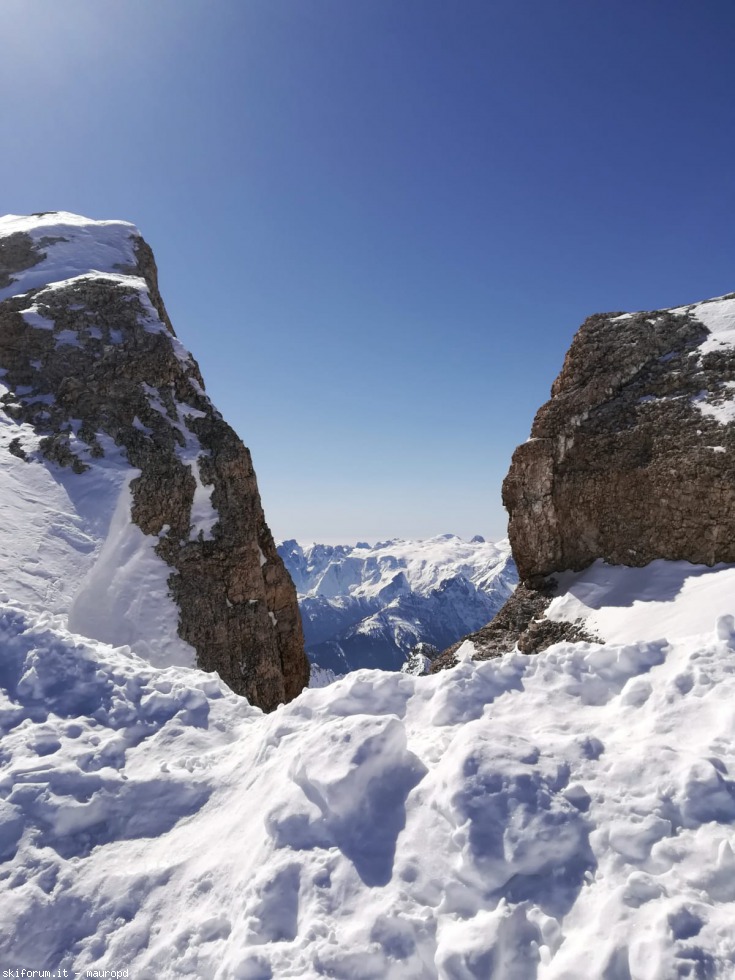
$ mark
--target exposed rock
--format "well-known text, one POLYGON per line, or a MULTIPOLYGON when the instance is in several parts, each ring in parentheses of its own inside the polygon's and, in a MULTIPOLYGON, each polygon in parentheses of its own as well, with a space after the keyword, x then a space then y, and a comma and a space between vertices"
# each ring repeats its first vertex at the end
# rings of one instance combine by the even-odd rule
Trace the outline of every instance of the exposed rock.
POLYGON ((578 331, 552 390, 552 398, 536 414, 529 441, 516 448, 502 495, 510 516, 509 535, 521 579, 531 584, 558 570, 583 568, 599 557, 615 564, 642 566, 657 558, 681 559, 704 564, 735 561, 735 428, 701 411, 701 400, 709 393, 727 394, 726 384, 735 378, 735 350, 727 345, 706 353, 699 347, 709 333, 699 318, 705 305, 686 311, 643 313, 624 318, 600 315, 589 318, 578 331))
POLYGON ((15 281, 13 273, 20 272, 37 264, 43 260, 45 254, 35 247, 32 238, 25 232, 16 232, 0 239, 0 288, 5 288, 11 285, 15 281))
POLYGON ((587 632, 581 625, 552 621, 545 618, 545 611, 555 593, 555 580, 551 578, 541 583, 539 588, 529 588, 521 583, 491 622, 476 632, 465 637, 445 650, 432 661, 429 672, 433 673, 457 665, 456 652, 466 640, 471 640, 475 647, 474 660, 487 660, 513 650, 517 646, 522 653, 538 653, 555 643, 563 641, 582 641, 595 642, 598 638, 587 632))
MULTIPOLYGON (((472 636, 481 659, 518 647, 532 653, 562 639, 591 639, 575 624, 551 623, 543 614, 554 592, 553 572, 581 570, 599 558, 611 563, 642 567, 655 559, 685 560, 704 565, 735 561, 735 412, 731 403, 735 389, 735 300, 724 297, 685 308, 648 313, 595 315, 586 320, 574 338, 548 402, 537 411, 529 440, 517 448, 503 486, 503 501, 509 513, 509 539, 522 584, 491 623, 472 636)), ((452 663, 457 644, 445 651, 432 669, 452 663)))
MULTIPOLYGON (((132 230, 130 262, 117 264, 120 275, 77 275, 65 283, 31 289, 0 302, 0 363, 7 392, 0 401, 8 416, 33 427, 43 457, 78 474, 78 479, 104 455, 104 436, 110 437, 140 474, 132 483, 132 519, 146 535, 157 535, 156 553, 172 568, 168 586, 179 607, 179 635, 196 649, 199 666, 217 671, 230 686, 267 711, 296 696, 308 682, 309 672, 295 590, 266 525, 249 451, 207 398, 198 366, 176 340, 158 288, 156 267, 151 248, 132 230), (211 517, 201 520, 203 507, 211 517)), ((38 241, 17 232, 0 240, 0 283, 13 287, 13 274, 34 267, 46 257, 38 241)), ((7 448, 20 459, 29 458, 20 436, 7 448)))

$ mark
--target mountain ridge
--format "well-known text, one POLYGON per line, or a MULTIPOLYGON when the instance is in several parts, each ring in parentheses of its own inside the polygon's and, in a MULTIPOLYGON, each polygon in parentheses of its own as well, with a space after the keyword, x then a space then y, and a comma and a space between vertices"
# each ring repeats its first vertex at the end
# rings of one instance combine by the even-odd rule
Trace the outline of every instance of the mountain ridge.
POLYGON ((484 625, 510 594, 517 581, 507 542, 489 543, 478 535, 469 543, 449 533, 418 541, 397 538, 375 544, 302 546, 293 539, 282 542, 277 547, 296 585, 302 616, 307 650, 313 662, 340 674, 363 666, 399 670, 413 647, 422 642, 440 649, 469 629, 484 625))

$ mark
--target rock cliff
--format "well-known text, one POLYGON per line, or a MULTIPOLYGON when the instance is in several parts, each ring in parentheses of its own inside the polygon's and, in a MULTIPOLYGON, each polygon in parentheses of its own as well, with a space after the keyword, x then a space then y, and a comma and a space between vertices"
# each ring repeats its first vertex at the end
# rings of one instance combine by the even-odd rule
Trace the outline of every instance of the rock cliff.
MULTIPOLYGON (((74 507, 71 552, 87 552, 83 562, 55 561, 45 536, 38 551, 49 550, 47 594, 53 611, 67 614, 71 628, 109 642, 127 642, 132 618, 145 601, 146 579, 118 588, 124 564, 147 549, 166 569, 168 592, 175 602, 179 648, 194 650, 197 665, 217 672, 233 689, 267 710, 296 696, 309 680, 295 590, 265 521, 249 451, 207 398, 198 366, 176 338, 159 292, 154 254, 133 226, 123 222, 95 222, 62 212, 0 220, 0 366, 2 370, 2 447, 28 469, 8 468, 17 484, 38 482, 38 466, 46 468, 74 507), (90 502, 100 491, 102 476, 113 503, 101 509, 90 502), (62 581, 61 568, 72 568, 79 586, 62 581), (125 609, 118 596, 130 595, 125 609)), ((23 553, 28 570, 33 557, 23 553)))
POLYGON ((646 313, 592 316, 576 334, 549 400, 537 413, 529 440, 516 449, 503 488, 503 499, 509 513, 509 536, 521 580, 530 585, 557 571, 583 568, 599 557, 613 564, 642 566, 657 558, 680 559, 703 564, 735 561, 735 427, 731 426, 735 380, 735 350, 729 324, 735 324, 735 299, 722 298, 689 307, 646 313))
MULTIPOLYGON (((555 594, 554 573, 585 568, 598 558, 615 565, 643 566, 656 559, 682 560, 706 566, 735 559, 735 296, 727 296, 681 308, 631 314, 603 314, 590 317, 576 333, 549 399, 536 414, 529 440, 516 449, 503 488, 503 501, 509 513, 509 537, 522 586, 495 619, 472 639, 487 656, 511 649, 517 641, 521 649, 533 652, 561 639, 591 638, 573 625, 548 621, 543 614, 555 594)), ((439 668, 451 661, 454 647, 438 662, 439 668)))

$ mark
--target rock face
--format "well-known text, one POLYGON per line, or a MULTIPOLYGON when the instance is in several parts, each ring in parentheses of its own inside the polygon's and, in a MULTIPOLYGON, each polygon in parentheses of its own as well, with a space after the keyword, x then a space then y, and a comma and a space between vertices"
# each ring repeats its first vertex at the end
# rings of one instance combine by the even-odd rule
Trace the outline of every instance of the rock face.
POLYGON ((724 298, 676 310, 628 315, 600 315, 589 318, 577 332, 552 391, 552 397, 536 414, 530 440, 516 449, 503 488, 503 499, 510 515, 509 536, 521 580, 532 585, 556 571, 582 569, 599 557, 613 564, 642 566, 657 558, 680 559, 703 564, 735 561, 735 428, 731 423, 735 382, 735 349, 730 331, 735 321, 735 299, 724 298))
MULTIPOLYGON (((615 565, 643 566, 658 558, 708 565, 735 560, 735 295, 676 309, 634 314, 603 314, 590 317, 577 332, 548 400, 537 412, 529 440, 516 449, 503 488, 503 501, 509 513, 509 537, 521 584, 492 622, 470 637, 481 660, 518 647, 524 652, 537 652, 560 640, 595 640, 578 624, 548 620, 544 612, 557 592, 554 573, 585 568, 598 558, 615 565)), ((456 643, 433 662, 433 671, 455 664, 456 643)))
MULTIPOLYGON (((93 222, 60 212, 26 219, 4 218, 0 223, 0 360, 6 392, 0 400, 10 426, 7 450, 31 468, 40 465, 64 470, 63 480, 76 500, 99 468, 120 457, 131 470, 121 495, 127 514, 168 568, 168 587, 178 609, 178 638, 195 649, 198 666, 217 672, 236 691, 267 711, 296 696, 307 683, 309 672, 295 590, 265 521, 249 451, 207 398, 197 364, 176 339, 159 292, 154 255, 133 226, 120 222, 93 222)), ((73 596, 68 611, 72 628, 83 631, 73 617, 84 619, 73 596)), ((115 561, 109 532, 106 539, 107 563, 115 561)))

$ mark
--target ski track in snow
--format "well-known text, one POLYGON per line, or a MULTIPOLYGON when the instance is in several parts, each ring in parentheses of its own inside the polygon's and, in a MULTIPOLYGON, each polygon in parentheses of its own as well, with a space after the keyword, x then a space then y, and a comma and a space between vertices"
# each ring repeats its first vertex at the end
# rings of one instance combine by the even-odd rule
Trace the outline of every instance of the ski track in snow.
POLYGON ((2 755, 0 817, 0 961, 3 967, 129 969, 135 978, 186 977, 504 978, 658 978, 735 975, 735 782, 735 628, 732 616, 721 617, 707 636, 623 644, 560 644, 537 656, 512 655, 427 677, 364 670, 304 694, 267 717, 230 692, 212 675, 177 667, 157 669, 129 652, 66 634, 48 614, 36 621, 9 606, 0 615, 2 755))

